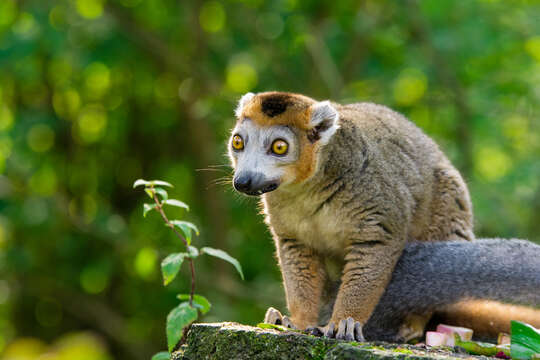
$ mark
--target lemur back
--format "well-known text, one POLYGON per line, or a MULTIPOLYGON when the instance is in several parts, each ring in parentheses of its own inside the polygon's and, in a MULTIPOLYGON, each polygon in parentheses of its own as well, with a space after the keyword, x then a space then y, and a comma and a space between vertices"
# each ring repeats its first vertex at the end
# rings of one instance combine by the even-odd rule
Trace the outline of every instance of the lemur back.
POLYGON ((338 274, 341 284, 329 323, 343 330, 338 335, 361 338, 360 327, 367 321, 389 281, 393 269, 408 239, 427 240, 473 240, 472 209, 467 188, 459 173, 431 139, 401 115, 383 106, 365 103, 342 105, 326 101, 318 102, 302 95, 271 92, 256 94, 247 94, 242 98, 236 111, 237 123, 231 138, 230 156, 235 170, 234 184, 236 189, 250 195, 261 195, 266 221, 273 235, 284 280, 288 307, 296 327, 303 328, 320 325, 318 317, 325 284, 332 274, 326 271, 325 262, 329 259, 341 261, 342 267, 338 274))

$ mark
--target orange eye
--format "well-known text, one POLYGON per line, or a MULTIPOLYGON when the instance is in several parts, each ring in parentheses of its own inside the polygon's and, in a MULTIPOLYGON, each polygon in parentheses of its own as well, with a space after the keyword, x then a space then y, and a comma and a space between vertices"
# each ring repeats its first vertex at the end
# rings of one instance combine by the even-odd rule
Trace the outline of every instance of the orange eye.
POLYGON ((239 135, 234 135, 232 139, 232 147, 236 150, 243 150, 244 146, 244 142, 241 136, 239 135))
POLYGON ((286 141, 279 139, 277 140, 275 140, 272 144, 272 152, 278 155, 283 155, 287 153, 288 149, 288 145, 286 141))

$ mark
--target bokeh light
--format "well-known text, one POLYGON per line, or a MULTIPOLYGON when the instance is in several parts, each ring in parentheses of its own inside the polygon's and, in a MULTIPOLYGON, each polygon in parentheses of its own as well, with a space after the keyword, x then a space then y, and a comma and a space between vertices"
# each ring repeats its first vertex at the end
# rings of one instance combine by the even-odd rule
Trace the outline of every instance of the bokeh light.
POLYGON ((31 127, 27 135, 27 141, 28 145, 33 151, 38 152, 45 152, 51 149, 54 144, 54 140, 55 134, 53 130, 47 125, 43 124, 38 124, 31 127))
POLYGON ((220 2, 214 1, 208 1, 203 4, 200 13, 199 20, 202 28, 206 31, 212 33, 219 31, 224 27, 226 19, 226 14, 223 6, 220 2))
POLYGON ((75 89, 68 89, 61 91, 55 92, 53 96, 53 106, 56 113, 62 118, 69 119, 75 116, 81 106, 81 101, 79 93, 75 89))
POLYGON ((500 148, 493 146, 484 146, 478 150, 476 159, 477 167, 476 169, 479 175, 484 179, 488 181, 495 181, 505 176, 512 167, 512 160, 500 148))
POLYGON ((249 64, 245 63, 235 63, 230 65, 227 69, 226 80, 228 87, 233 91, 238 93, 242 93, 247 92, 253 89, 256 85, 258 81, 257 73, 253 67, 249 64))
POLYGON ((150 279, 154 277, 156 269, 156 264, 158 259, 156 250, 150 247, 144 247, 138 251, 134 261, 134 266, 136 271, 139 276, 145 279, 150 279))
POLYGON ((17 5, 15 0, 5 0, 1 2, 0 3, 0 27, 4 27, 11 24, 14 20, 17 14, 17 5))
POLYGON ((538 62, 540 62, 540 35, 529 38, 525 43, 525 48, 528 53, 538 62))
POLYGON ((14 118, 13 114, 12 112, 8 106, 4 104, 0 104, 0 131, 4 131, 8 130, 13 126, 14 118))
POLYGON ((104 134, 107 124, 107 115, 105 109, 99 105, 88 105, 82 109, 78 117, 77 122, 74 126, 76 133, 83 143, 92 143, 98 141, 104 134))
POLYGON ((398 105, 409 106, 419 101, 424 95, 427 89, 427 77, 418 69, 410 68, 402 71, 394 84, 394 96, 395 100, 398 105))
POLYGON ((103 12, 104 0, 75 0, 77 12, 83 17, 89 19, 94 19, 101 16, 103 12))
POLYGON ((90 265, 84 268, 80 275, 80 284, 84 291, 91 294, 97 294, 103 292, 109 283, 110 277, 109 269, 105 266, 99 266, 104 264, 99 263, 97 264, 90 265))

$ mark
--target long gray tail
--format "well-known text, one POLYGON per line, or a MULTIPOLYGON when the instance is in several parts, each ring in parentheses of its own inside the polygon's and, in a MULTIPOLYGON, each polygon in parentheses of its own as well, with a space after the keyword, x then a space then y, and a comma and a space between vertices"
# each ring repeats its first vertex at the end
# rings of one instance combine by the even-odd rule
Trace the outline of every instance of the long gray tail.
POLYGON ((540 308, 540 246, 524 240, 484 239, 470 242, 460 241, 453 242, 411 243, 407 245, 394 271, 391 281, 369 321, 364 328, 364 333, 368 339, 392 340, 407 314, 421 314, 428 313, 465 300, 473 299, 492 300, 505 303, 523 305, 535 308, 540 308))

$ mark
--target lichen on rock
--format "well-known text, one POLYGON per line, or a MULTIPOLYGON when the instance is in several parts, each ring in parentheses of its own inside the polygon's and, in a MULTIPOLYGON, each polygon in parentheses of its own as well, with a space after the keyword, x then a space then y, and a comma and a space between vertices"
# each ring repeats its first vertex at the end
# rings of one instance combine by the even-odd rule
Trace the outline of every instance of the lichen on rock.
POLYGON ((423 359, 449 360, 456 359, 488 359, 488 358, 452 352, 452 348, 429 348, 400 344, 376 343, 360 343, 340 341, 332 339, 316 337, 295 332, 286 332, 273 329, 264 329, 233 323, 202 323, 192 325, 187 336, 187 341, 179 350, 173 353, 172 360, 193 360, 206 359, 219 360, 278 359, 282 360, 303 359, 319 360, 372 359, 398 359, 402 360, 423 359))

